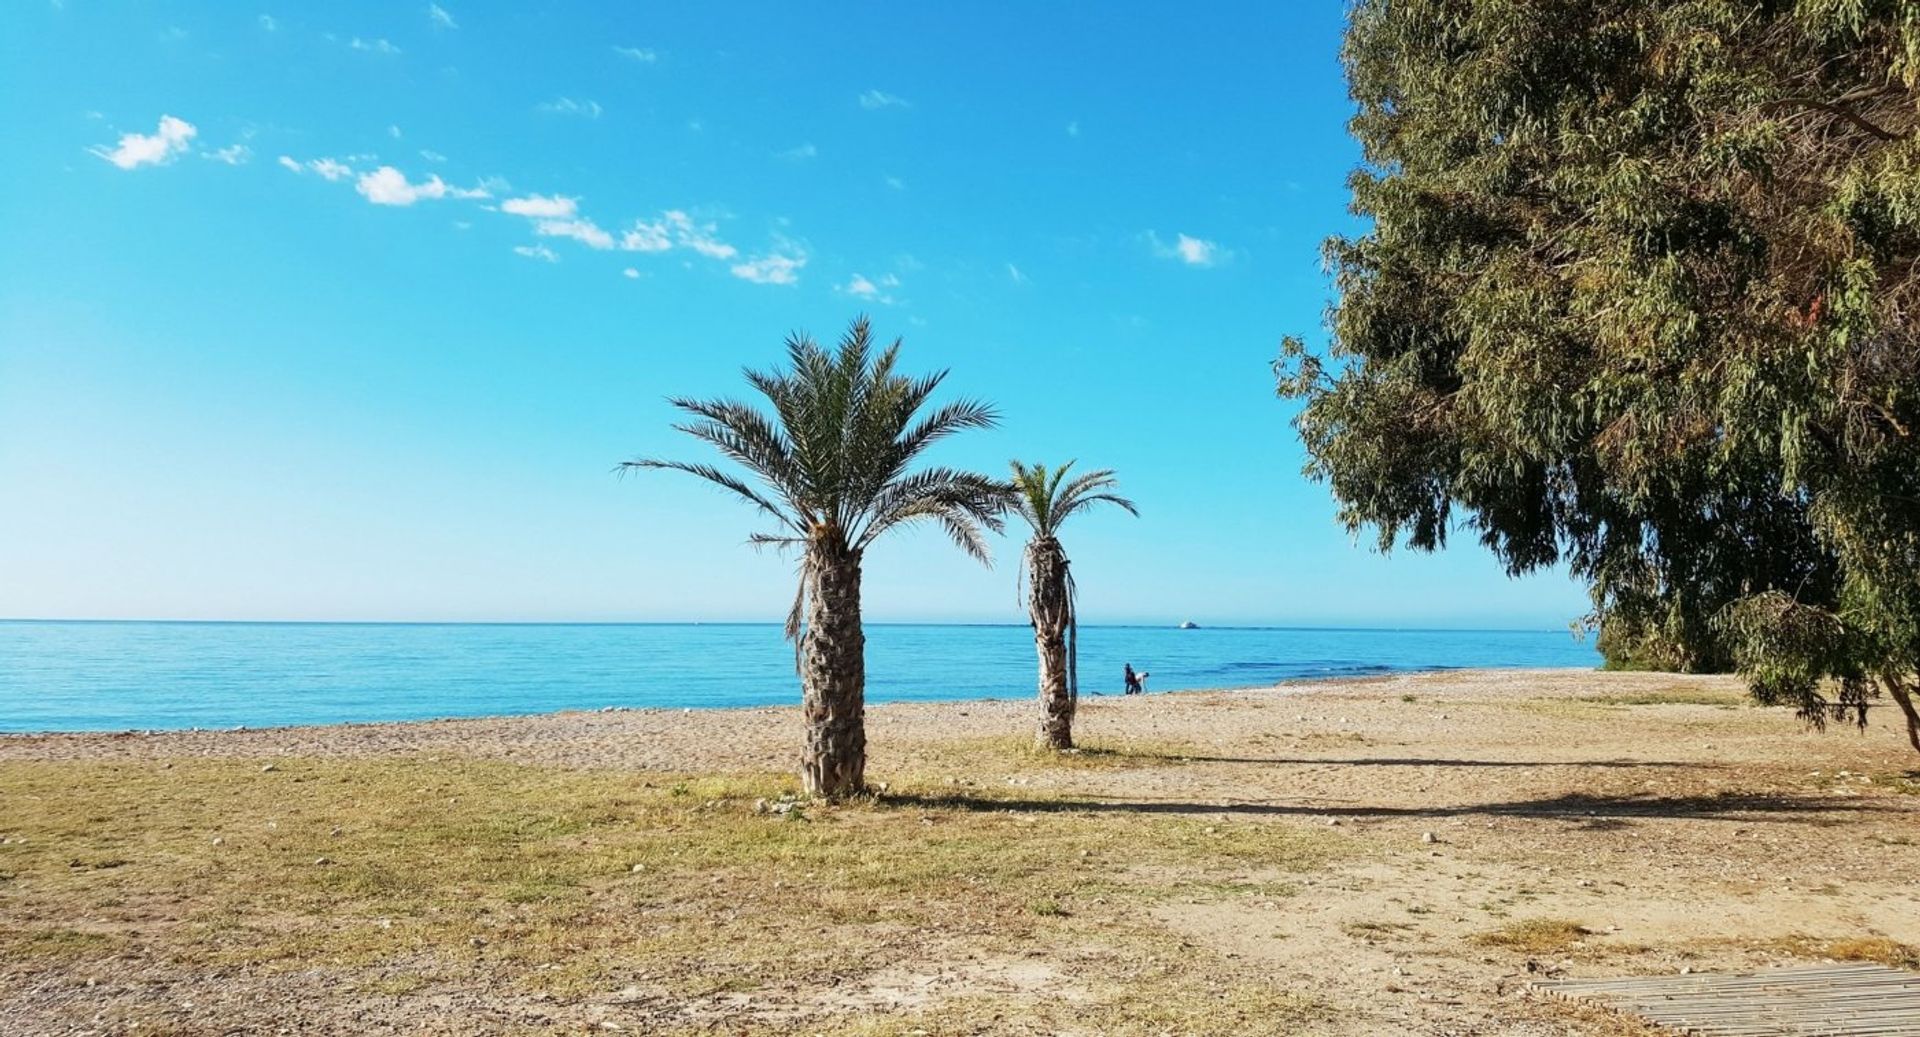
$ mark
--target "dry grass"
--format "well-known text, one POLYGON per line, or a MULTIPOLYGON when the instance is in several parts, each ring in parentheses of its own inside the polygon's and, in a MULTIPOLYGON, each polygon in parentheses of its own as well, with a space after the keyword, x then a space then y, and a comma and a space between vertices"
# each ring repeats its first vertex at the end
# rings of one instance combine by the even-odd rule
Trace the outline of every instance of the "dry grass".
POLYGON ((1537 918, 1512 923, 1476 936, 1474 942, 1483 946, 1494 947, 1531 955, 1554 955, 1567 953, 1591 934, 1579 923, 1565 919, 1549 918, 1537 918))
MULTIPOLYGON (((1010 1009, 1036 1026, 1082 1022, 1107 1033, 1232 1032, 1250 1010, 1302 1018, 1312 1007, 1276 988, 1223 993, 1191 971, 1194 955, 1126 912, 1208 881, 1230 886, 1246 873, 1313 869, 1337 851, 1341 836, 1175 817, 995 810, 993 798, 941 799, 909 787, 873 803, 771 814, 753 808, 790 788, 788 777, 684 778, 557 770, 465 759, 358 761, 180 761, 168 763, 12 763, 0 765, 0 800, 8 804, 0 862, 0 960, 40 961, 80 970, 122 955, 157 958, 176 968, 305 968, 321 962, 382 992, 409 992, 478 970, 512 991, 567 999, 634 986, 662 1024, 702 999, 833 987, 850 976, 880 974, 906 951, 937 960, 1097 957, 1069 1012, 1045 1003, 1010 1009)), ((961 990, 898 1015, 919 1028, 1010 1012, 1006 999, 961 990)))
POLYGON ((1730 708, 1756 705, 1749 696, 1743 693, 1722 688, 1703 688, 1685 685, 1623 694, 1605 694, 1581 696, 1573 701, 1612 706, 1692 705, 1730 708))
POLYGON ((1805 958, 1821 958, 1839 961, 1876 963, 1896 968, 1920 970, 1920 948, 1883 937, 1860 937, 1835 940, 1801 936, 1795 936, 1776 942, 1775 947, 1786 953, 1805 958))

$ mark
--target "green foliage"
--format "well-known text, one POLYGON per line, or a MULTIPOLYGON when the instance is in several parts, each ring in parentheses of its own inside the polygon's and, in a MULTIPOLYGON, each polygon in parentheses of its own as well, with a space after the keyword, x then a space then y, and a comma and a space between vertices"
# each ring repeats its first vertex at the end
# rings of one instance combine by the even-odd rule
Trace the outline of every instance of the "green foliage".
MULTIPOLYGON (((1621 659, 1696 669, 1736 664, 1764 701, 1791 701, 1813 722, 1860 706, 1876 685, 1907 707, 1920 661, 1920 360, 1913 319, 1920 306, 1919 10, 1904 0, 1812 0, 1760 4, 1715 0, 1359 0, 1344 52, 1366 164, 1352 176, 1353 207, 1371 229, 1326 246, 1338 288, 1329 358, 1290 340, 1277 367, 1281 394, 1305 401, 1296 423, 1310 454, 1309 473, 1329 483, 1350 529, 1373 528, 1381 548, 1437 549, 1463 527, 1518 573, 1562 563, 1590 584, 1603 640, 1621 659)), ((1907 711, 1918 749, 1920 719, 1907 711)))
MULTIPOLYGON (((990 560, 984 530, 1000 531, 1009 493, 1008 485, 983 475, 941 467, 912 470, 913 463, 933 444, 960 431, 994 427, 998 417, 988 404, 963 399, 919 413, 947 375, 945 371, 915 378, 896 373, 900 340, 876 351, 868 319, 858 317, 833 351, 802 334, 787 339, 788 371, 745 370, 746 381, 774 407, 771 415, 738 400, 671 398, 670 403, 693 419, 674 428, 714 447, 758 482, 759 486, 710 464, 650 459, 626 462, 621 469, 665 469, 686 472, 730 491, 773 520, 776 530, 751 536, 754 545, 804 548, 813 543, 831 544, 837 554, 859 553, 888 530, 917 523, 934 523, 965 551, 983 562, 990 560)), ((789 637, 797 635, 802 602, 797 599, 788 626, 789 637)))
POLYGON ((1109 503, 1137 516, 1137 509, 1133 502, 1112 492, 1118 486, 1113 471, 1105 469, 1085 473, 1068 481, 1066 477, 1075 462, 1069 461, 1050 471, 1045 464, 1028 465, 1016 460, 1011 462, 1012 510, 1029 524, 1037 538, 1053 538, 1067 519, 1097 503, 1109 503))

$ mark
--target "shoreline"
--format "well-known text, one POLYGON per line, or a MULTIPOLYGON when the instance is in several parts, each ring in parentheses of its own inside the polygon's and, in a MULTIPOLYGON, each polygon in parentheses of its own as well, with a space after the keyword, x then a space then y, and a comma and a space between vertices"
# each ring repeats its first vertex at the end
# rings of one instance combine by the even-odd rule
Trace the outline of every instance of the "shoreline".
MULTIPOLYGON (((610 704, 604 706, 517 713, 454 714, 403 719, 351 720, 311 723, 169 727, 61 728, 25 730, 0 730, 0 748, 10 741, 39 738, 154 738, 179 735, 257 734, 469 723, 491 723, 616 714, 649 714, 667 716, 702 713, 745 714, 799 710, 799 702, 757 705, 674 706, 629 706, 610 704)), ((1193 687, 1148 692, 1138 696, 1082 691, 1082 708, 1090 701, 1218 694, 1248 694, 1310 687, 1367 684, 1399 678, 1444 675, 1466 676, 1540 674, 1560 675, 1604 672, 1592 667, 1453 667, 1400 668, 1384 667, 1369 672, 1317 677, 1286 678, 1270 684, 1193 687)), ((967 698, 889 698, 865 700, 868 711, 888 707, 1031 703, 1037 691, 1015 696, 979 696, 967 698)))

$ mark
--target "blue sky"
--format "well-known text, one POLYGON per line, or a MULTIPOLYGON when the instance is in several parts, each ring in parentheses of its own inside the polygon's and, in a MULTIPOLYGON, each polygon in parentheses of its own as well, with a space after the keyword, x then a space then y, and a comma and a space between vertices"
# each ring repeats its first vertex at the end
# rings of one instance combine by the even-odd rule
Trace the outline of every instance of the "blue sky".
MULTIPOLYGON (((791 562, 743 546, 755 516, 692 480, 610 475, 624 457, 699 453, 669 431, 665 394, 734 394, 740 366, 773 363, 790 329, 832 338, 859 311, 904 340, 908 369, 951 368, 950 389, 998 403, 1004 426, 942 447, 938 460, 1001 472, 1009 456, 1115 467, 1143 516, 1089 515, 1068 532, 1089 621, 1559 627, 1585 611, 1584 594, 1559 573, 1513 581, 1467 537, 1442 556, 1379 556, 1338 529, 1325 489, 1300 477, 1302 454, 1267 368, 1285 333, 1324 341, 1320 240, 1352 229, 1343 181, 1357 160, 1337 58, 1341 4, 1126 5, 194 3, 20 2, 0 11, 0 114, 9 128, 0 234, 0 615, 20 617, 566 620, 777 619, 791 596, 791 562)), ((998 568, 983 571, 929 532, 876 547, 866 573, 872 620, 1016 621, 1017 539, 1000 542, 998 568)))

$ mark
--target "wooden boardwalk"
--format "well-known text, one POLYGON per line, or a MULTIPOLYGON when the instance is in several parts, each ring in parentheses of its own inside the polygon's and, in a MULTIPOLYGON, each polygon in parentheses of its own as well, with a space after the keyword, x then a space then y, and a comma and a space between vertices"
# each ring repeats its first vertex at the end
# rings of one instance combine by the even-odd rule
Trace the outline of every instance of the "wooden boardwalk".
POLYGON ((1705 1037, 1920 1037, 1920 974, 1878 966, 1852 964, 1721 975, 1706 974, 1628 977, 1614 979, 1536 981, 1532 987, 1555 996, 1594 1000, 1683 1034, 1705 1037))

